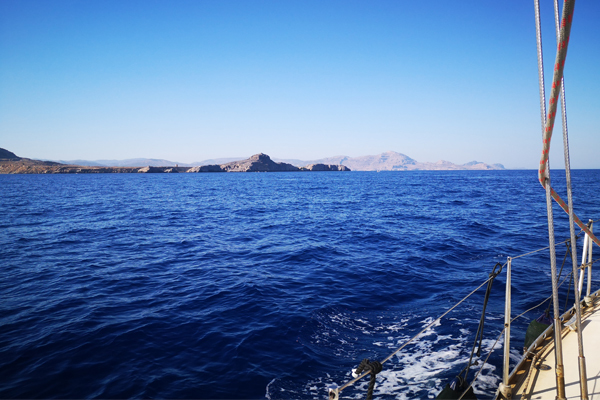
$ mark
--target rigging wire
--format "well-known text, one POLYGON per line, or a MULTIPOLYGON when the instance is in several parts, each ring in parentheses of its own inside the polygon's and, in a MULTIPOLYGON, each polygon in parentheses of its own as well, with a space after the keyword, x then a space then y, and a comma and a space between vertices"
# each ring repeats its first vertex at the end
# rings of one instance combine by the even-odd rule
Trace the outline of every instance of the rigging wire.
MULTIPOLYGON (((396 354, 413 341, 432 326, 440 320, 446 315, 453 310, 490 281, 492 278, 491 276, 461 300, 437 318, 430 323, 422 330, 407 341, 383 360, 380 362, 383 364, 388 361, 396 354)), ((347 387, 352 385, 370 373, 371 372, 367 371, 350 381, 338 388, 339 393, 340 392, 347 387)), ((503 266, 507 264, 505 263, 503 266)))
POLYGON ((468 391, 473 385, 479 375, 483 369, 483 368, 487 362, 496 345, 504 333, 505 332, 505 328, 503 328, 500 333, 489 352, 481 367, 480 368, 474 378, 469 385, 461 395, 458 399, 459 400, 460 400, 465 396, 468 391))
MULTIPOLYGON (((546 246, 546 247, 536 250, 520 255, 513 257, 510 258, 513 260, 523 257, 546 250, 550 248, 550 246, 546 246)), ((563 244, 571 241, 569 240, 571 239, 566 239, 566 240, 562 242, 556 243, 556 245, 563 244)))
MULTIPOLYGON (((395 355, 416 339, 423 333, 443 318, 490 281, 492 278, 491 276, 487 279, 462 299, 434 320, 380 362, 380 364, 383 364, 391 359, 395 355)), ((370 371, 366 371, 338 388, 337 387, 338 393, 357 382, 366 376, 370 374, 370 371)), ((523 315, 532 310, 539 307, 552 298, 552 296, 550 296, 537 305, 531 308, 511 319, 511 323, 518 318, 522 317, 523 315)), ((549 248, 547 245, 546 247, 516 256, 511 258, 512 260, 534 254, 549 248)), ((561 287, 567 279, 571 277, 573 273, 571 271, 561 282, 557 287, 561 287)), ((489 357, 499 339, 504 331, 504 328, 486 358, 485 363, 489 357)), ((481 368, 474 378, 469 388, 471 387, 473 383, 479 375, 481 371, 481 368)), ((593 264, 600 261, 600 257, 587 264, 593 264)), ((566 240, 556 244, 561 244, 570 242, 570 238, 566 240)), ((507 263, 501 264, 500 273, 507 264, 507 263)))

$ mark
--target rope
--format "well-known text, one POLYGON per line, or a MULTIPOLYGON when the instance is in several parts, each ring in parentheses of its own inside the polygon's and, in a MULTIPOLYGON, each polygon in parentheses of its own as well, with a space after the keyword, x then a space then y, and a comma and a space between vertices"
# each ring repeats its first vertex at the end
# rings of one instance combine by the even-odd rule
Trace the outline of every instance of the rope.
MULTIPOLYGON (((542 137, 543 141, 543 147, 538 174, 539 180, 545 190, 548 227, 548 235, 550 250, 551 278, 553 298, 554 322, 557 327, 555 331, 556 341, 561 341, 559 319, 559 304, 557 282, 554 225, 552 202, 552 197, 568 212, 568 208, 552 188, 550 182, 550 172, 549 155, 550 143, 556 115, 557 102, 559 94, 558 87, 563 75, 568 41, 572 19, 572 5, 570 0, 566 0, 563 10, 565 16, 569 15, 568 10, 571 10, 571 16, 566 18, 561 28, 559 44, 557 51, 551 94, 549 105, 550 109, 546 114, 542 112, 542 122, 544 126, 542 137)), ((557 397, 565 398, 564 390, 565 384, 563 375, 557 372, 557 397)), ((556 351, 556 360, 557 370, 562 370, 563 362, 563 356, 562 351, 556 351)), ((543 84, 543 66, 538 56, 538 71, 540 84, 543 84)), ((540 12, 536 12, 536 31, 539 27, 540 12)), ((541 48, 541 32, 537 37, 538 53, 541 48)), ((537 0, 535 2, 536 9, 540 6, 537 0)), ((572 223, 572 213, 569 213, 569 219, 572 223)), ((545 99, 540 99, 540 103, 545 103, 545 99)))
MULTIPOLYGON (((567 212, 569 216, 569 224, 571 240, 575 242, 575 228, 573 223, 576 217, 574 213, 573 205, 568 137, 566 106, 564 78, 563 74, 560 74, 560 82, 564 152, 568 205, 567 212)), ((586 378, 583 342, 581 327, 581 310, 579 286, 577 271, 577 255, 575 246, 572 246, 572 265, 573 275, 572 277, 574 285, 573 292, 575 299, 576 321, 578 350, 580 363, 579 364, 580 383, 581 397, 587 400, 587 382, 582 381, 586 378)), ((558 7, 558 0, 554 0, 555 22, 557 33, 557 39, 559 52, 564 43, 564 58, 566 59, 567 48, 568 44, 574 8, 574 0, 572 2, 565 0, 563 8, 563 23, 559 32, 558 7)), ((600 247, 600 242, 593 234, 589 226, 584 225, 589 235, 594 238, 600 247)), ((564 59, 561 66, 564 70, 564 59)), ((583 225, 582 221, 579 222, 583 225)))
POLYGON ((490 279, 489 279, 486 291, 481 315, 480 320, 473 345, 468 364, 462 372, 458 375, 460 376, 464 371, 464 380, 466 383, 469 372, 470 366, 474 364, 472 362, 478 340, 479 344, 477 351, 477 356, 480 357, 481 353, 481 349, 483 337, 483 333, 485 318, 485 313, 489 299, 494 279, 498 276, 502 268, 502 264, 498 263, 494 266, 492 271, 489 275, 490 279), (496 267, 501 266, 500 270, 496 273, 496 267))
MULTIPOLYGON (((494 278, 490 277, 480 285, 452 307, 435 320, 429 324, 422 330, 416 335, 408 341, 406 342, 382 361, 382 364, 386 362, 392 358, 396 354, 421 334, 423 333, 450 312, 463 302, 469 297, 477 291, 484 285, 494 278)), ((503 265, 499 271, 501 272, 503 265)))
POLYGON ((533 357, 529 371, 525 382, 523 388, 522 394, 522 398, 528 399, 531 395, 531 393, 525 393, 527 392, 531 376, 533 375, 533 371, 535 368, 535 364, 537 361, 537 355, 536 353, 533 357))
POLYGON ((487 362, 500 338, 503 336, 501 335, 505 332, 504 328, 500 333, 493 345, 482 365, 475 376, 473 380, 461 395, 458 399, 459 400, 460 400, 466 395, 468 391, 472 386, 480 374, 483 368, 487 362))
MULTIPOLYGON (((487 362, 496 345, 504 332, 506 332, 504 328, 500 333, 493 345, 482 365, 473 379, 471 383, 465 390, 457 400, 461 400, 465 396, 467 392, 472 386, 480 374, 483 368, 487 362)), ((552 298, 552 295, 537 305, 533 307, 518 315, 511 319, 511 325, 516 319, 521 317, 528 312, 540 306, 552 298)), ((566 276, 558 286, 559 288, 566 280, 566 279, 573 275, 571 271, 568 276, 566 276)), ((537 355, 534 358, 534 362, 532 362, 532 368, 535 363, 535 358, 537 355)), ((524 395, 525 397, 525 391, 523 391, 524 395)), ((600 260, 599 257, 596 261, 600 260)), ((527 382, 525 386, 527 386, 527 382)))
POLYGON ((373 393, 377 374, 382 371, 383 368, 381 363, 377 361, 370 361, 364 358, 357 368, 355 372, 357 375, 364 371, 371 374, 366 400, 372 400, 373 393))
MULTIPOLYGON (((457 303, 429 324, 419 332, 404 343, 397 349, 384 359, 379 364, 383 364, 388 361, 394 356, 417 338, 428 329, 452 311, 472 295, 494 278, 490 277, 482 283, 476 288, 457 303)), ((360 375, 349 381, 340 387, 339 387, 338 392, 340 392, 344 389, 352 385, 363 378, 371 372, 369 371, 363 371, 360 375)), ((529 309, 511 320, 511 324, 516 319, 521 317, 526 313, 540 306, 553 297, 551 296, 537 305, 529 309)), ((510 258, 515 259, 527 256, 550 248, 550 246, 542 248, 510 258)), ((559 287, 563 285, 566 279, 572 276, 572 272, 557 286, 559 287)), ((498 273, 499 274, 507 263, 502 264, 498 273)), ((561 244, 570 242, 570 239, 557 243, 561 244)), ((598 262, 600 258, 592 261, 591 264, 598 262)), ((478 372, 474 379, 475 380, 479 374, 478 372)))
MULTIPOLYGON (((557 54, 555 63, 552 87, 549 103, 549 109, 545 119, 543 135, 543 148, 538 173, 538 177, 540 182, 545 189, 549 184, 549 170, 548 163, 550 146, 554 125, 558 103, 558 99, 561 91, 561 84, 564 72, 564 66, 566 59, 574 8, 574 0, 564 0, 563 13, 560 30, 560 36, 557 48, 557 54)), ((600 247, 600 241, 577 216, 573 213, 573 221, 585 232, 586 232, 595 243, 600 247)), ((550 187, 550 195, 559 205, 565 212, 569 213, 569 208, 552 187, 550 187)), ((540 59, 541 46, 538 46, 538 63, 540 59)), ((539 41, 542 35, 538 35, 539 41)), ((543 78, 540 78, 541 83, 543 78)))

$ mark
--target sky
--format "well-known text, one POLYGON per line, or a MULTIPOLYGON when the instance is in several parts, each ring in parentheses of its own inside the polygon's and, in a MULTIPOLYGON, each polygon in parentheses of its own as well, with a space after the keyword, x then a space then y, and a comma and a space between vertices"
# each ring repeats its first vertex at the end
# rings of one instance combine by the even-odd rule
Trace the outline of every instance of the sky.
MULTIPOLYGON (((498 1, 463 0, 458 1, 194 0, 84 0, 1 0, 0 5, 0 146, 24 157, 50 160, 156 158, 188 163, 212 158, 248 156, 262 152, 274 158, 311 160, 338 155, 354 157, 396 151, 422 162, 445 160, 460 164, 475 160, 512 168, 538 168, 542 144, 533 1, 516 0, 498 1)), ((571 167, 600 169, 600 1, 576 1, 565 73, 571 167)), ((552 1, 541 0, 546 83, 551 82, 556 44, 552 1)), ((564 168, 562 135, 558 116, 550 157, 551 167, 564 168)))

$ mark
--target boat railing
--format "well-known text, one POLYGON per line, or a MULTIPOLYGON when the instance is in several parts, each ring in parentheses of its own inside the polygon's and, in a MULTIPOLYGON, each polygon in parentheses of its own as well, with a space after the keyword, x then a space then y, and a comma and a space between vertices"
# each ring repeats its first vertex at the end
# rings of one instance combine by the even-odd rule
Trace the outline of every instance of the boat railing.
MULTIPOLYGON (((519 361, 510 373, 509 362, 510 328, 511 318, 511 295, 510 286, 511 258, 509 257, 507 263, 507 276, 505 304, 505 342, 503 366, 503 381, 499 388, 499 397, 509 400, 512 396, 510 381, 517 372, 521 370, 526 362, 535 355, 535 350, 548 338, 553 334, 555 339, 555 352, 562 352, 561 344, 562 338, 560 330, 567 320, 570 327, 575 323, 578 328, 581 324, 581 315, 577 315, 577 303, 581 300, 576 298, 573 306, 561 316, 555 324, 550 326, 527 348, 519 361)), ((587 269, 587 288, 583 303, 584 307, 592 305, 595 298, 600 295, 600 290, 592 294, 591 290, 592 282, 592 266, 595 261, 592 257, 593 241, 589 234, 585 232, 583 243, 582 259, 579 269, 579 278, 575 282, 579 290, 575 292, 581 296, 585 274, 587 269)), ((559 374, 564 373, 557 364, 556 372, 557 376, 557 392, 564 392, 564 387, 560 388, 561 382, 564 386, 564 379, 559 379, 559 374)), ((585 364, 581 365, 582 361, 580 356, 580 385, 586 385, 586 375, 585 364)), ((594 221, 589 220, 587 227, 592 234, 594 221)), ((570 273, 560 284, 556 282, 560 288, 570 273)), ((587 393, 587 387, 582 389, 582 393, 587 393)), ((556 360, 562 359, 562 355, 557 355, 556 360)), ((525 384, 525 390, 527 389, 529 378, 525 384)), ((531 366, 536 363, 533 359, 531 366)))
MULTIPOLYGON (((512 257, 507 257, 507 261, 503 264, 497 263, 487 279, 446 311, 428 324, 416 334, 407 340, 380 362, 364 360, 359 370, 352 370, 352 379, 340 386, 333 384, 328 387, 329 400, 338 400, 341 392, 367 376, 371 374, 371 384, 368 391, 367 399, 372 398, 375 377, 384 364, 410 344, 416 342, 419 337, 478 291, 485 285, 489 283, 504 270, 506 270, 504 325, 470 384, 464 389, 458 399, 462 399, 474 384, 503 335, 504 335, 504 349, 502 382, 499 388, 499 395, 505 398, 511 398, 510 380, 517 370, 532 356, 533 352, 554 330, 554 326, 550 325, 526 350, 511 372, 510 367, 510 327, 513 322, 527 313, 538 308, 552 298, 551 296, 513 318, 511 307, 512 269, 515 260, 550 249, 550 245, 536 250, 512 257)), ((594 298, 599 297, 600 291, 591 295, 592 265, 600 260, 592 260, 592 240, 586 233, 584 237, 584 247, 580 269, 581 270, 579 282, 583 282, 584 272, 588 271, 587 288, 584 304, 591 304, 594 298)), ((564 313, 561 318, 561 324, 573 317, 575 313, 575 305, 570 310, 564 313)), ((562 278, 561 282, 556 282, 557 287, 561 287, 566 281, 572 277, 572 272, 562 278)), ((569 247, 570 239, 555 244, 555 246, 566 243, 569 247)), ((592 230, 593 221, 590 220, 589 226, 592 230)), ((476 363, 468 363, 467 368, 476 363)))

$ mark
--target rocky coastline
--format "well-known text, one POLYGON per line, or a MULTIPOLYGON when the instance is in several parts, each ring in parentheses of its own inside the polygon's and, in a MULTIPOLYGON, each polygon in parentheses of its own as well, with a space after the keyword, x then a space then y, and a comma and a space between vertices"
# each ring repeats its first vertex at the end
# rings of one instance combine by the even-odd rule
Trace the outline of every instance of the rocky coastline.
POLYGON ((282 162, 274 162, 268 155, 261 153, 244 160, 231 162, 219 165, 206 165, 194 167, 151 166, 139 167, 103 167, 71 165, 48 161, 41 161, 18 157, 12 152, 0 148, 0 174, 88 174, 111 173, 201 173, 224 172, 281 172, 324 171, 351 171, 348 167, 342 165, 324 164, 312 164, 305 167, 298 167, 282 162))

